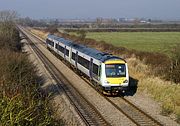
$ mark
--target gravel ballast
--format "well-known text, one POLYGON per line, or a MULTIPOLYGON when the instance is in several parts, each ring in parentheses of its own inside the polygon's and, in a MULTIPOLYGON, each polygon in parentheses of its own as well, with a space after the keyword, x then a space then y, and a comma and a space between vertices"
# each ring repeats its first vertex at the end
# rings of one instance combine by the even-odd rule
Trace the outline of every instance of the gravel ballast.
POLYGON ((53 113, 54 112, 53 116, 58 120, 63 120, 63 121, 65 124, 66 125, 81 126, 79 125, 83 126, 84 124, 80 118, 79 116, 74 109, 74 108, 70 103, 66 96, 63 92, 64 91, 58 90, 56 83, 51 76, 44 66, 44 64, 39 60, 37 56, 32 49, 29 44, 26 40, 22 40, 23 45, 24 43, 23 52, 29 53, 29 58, 31 62, 33 62, 36 67, 37 67, 39 76, 40 76, 43 78, 43 82, 42 89, 47 95, 50 95, 50 99, 49 103, 52 108, 53 113))

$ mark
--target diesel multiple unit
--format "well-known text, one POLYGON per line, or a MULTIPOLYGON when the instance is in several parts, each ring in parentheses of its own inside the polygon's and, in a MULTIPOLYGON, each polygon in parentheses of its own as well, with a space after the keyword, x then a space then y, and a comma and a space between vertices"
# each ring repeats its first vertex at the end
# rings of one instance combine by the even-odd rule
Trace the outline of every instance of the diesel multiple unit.
POLYGON ((107 53, 101 52, 95 49, 87 47, 83 45, 75 43, 69 40, 52 35, 49 34, 46 40, 47 47, 51 50, 52 50, 56 53, 62 58, 69 63, 75 68, 80 71, 88 77, 96 86, 100 87, 103 91, 108 92, 118 92, 123 89, 129 86, 129 79, 127 63, 124 59, 111 55, 107 53))

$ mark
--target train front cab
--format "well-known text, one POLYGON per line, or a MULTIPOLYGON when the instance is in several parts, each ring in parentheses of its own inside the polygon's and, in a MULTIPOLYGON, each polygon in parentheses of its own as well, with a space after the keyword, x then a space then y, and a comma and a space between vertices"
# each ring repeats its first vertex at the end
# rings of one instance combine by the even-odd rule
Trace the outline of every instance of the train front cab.
POLYGON ((102 65, 102 68, 101 83, 104 91, 110 93, 115 93, 121 91, 125 91, 129 84, 129 77, 127 63, 123 60, 107 60, 109 61, 105 61, 102 65))

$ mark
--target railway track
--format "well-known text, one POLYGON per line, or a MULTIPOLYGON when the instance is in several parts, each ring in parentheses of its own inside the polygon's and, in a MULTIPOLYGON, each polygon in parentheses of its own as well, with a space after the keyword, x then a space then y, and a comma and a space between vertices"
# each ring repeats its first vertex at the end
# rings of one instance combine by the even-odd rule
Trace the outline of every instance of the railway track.
MULTIPOLYGON (((114 107, 120 111, 125 115, 133 122, 138 126, 162 126, 164 125, 157 120, 148 114, 144 111, 142 110, 131 102, 125 98, 121 96, 109 97, 108 97, 104 95, 100 92, 98 92, 98 93, 114 106, 114 107), (118 105, 117 103, 118 101, 118 105)), ((82 79, 86 81, 91 87, 97 90, 92 83, 90 83, 87 79, 82 77, 82 79)))
POLYGON ((122 97, 118 98, 114 98, 116 99, 111 98, 107 98, 108 101, 113 105, 120 111, 124 114, 133 122, 137 125, 140 126, 160 126, 164 125, 162 124, 158 121, 149 115, 145 112, 140 109, 136 106, 126 99, 122 97), (117 100, 119 104, 114 103, 117 102, 117 100))
MULTIPOLYGON (((123 113, 128 118, 137 125, 140 126, 161 126, 164 125, 157 120, 142 110, 125 98, 123 97, 107 97, 102 94, 99 91, 98 93, 114 106, 114 107, 123 113), (115 103, 118 102, 119 104, 115 103)), ((87 82, 90 86, 96 90, 97 90, 94 86, 90 81, 83 77, 81 77, 83 80, 87 82)), ((37 38, 37 36, 34 36, 38 39, 41 41, 43 41, 39 38, 37 38)))
MULTIPOLYGON (((28 39, 29 43, 30 43, 32 48, 37 55, 43 63, 46 68, 49 72, 55 81, 57 82, 58 86, 59 89, 64 91, 64 92, 70 101, 71 103, 75 108, 77 112, 85 124, 85 125, 90 126, 88 125, 95 126, 106 126, 110 125, 101 115, 94 106, 83 97, 71 84, 61 72, 57 69, 56 68, 41 51, 30 39, 28 39)), ((21 32, 28 38, 27 36, 21 28, 21 32)))
POLYGON ((164 125, 157 120, 151 116, 146 112, 142 110, 131 102, 125 98, 121 96, 109 97, 108 97, 104 95, 96 89, 92 83, 88 80, 86 78, 80 77, 84 80, 93 88, 98 91, 98 93, 114 106, 114 107, 120 111, 125 115, 133 122, 138 126, 162 126, 164 125))

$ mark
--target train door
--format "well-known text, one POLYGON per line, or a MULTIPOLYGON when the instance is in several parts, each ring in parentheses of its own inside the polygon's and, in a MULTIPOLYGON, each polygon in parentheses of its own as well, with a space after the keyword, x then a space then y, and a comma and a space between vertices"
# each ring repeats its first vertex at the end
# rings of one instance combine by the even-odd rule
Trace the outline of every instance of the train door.
POLYGON ((72 56, 73 50, 72 52, 72 47, 70 47, 69 59, 71 64, 74 62, 72 62, 73 60, 72 61, 73 54, 72 56))
POLYGON ((93 59, 91 57, 89 65, 89 75, 91 79, 93 76, 93 59))
POLYGON ((64 48, 64 60, 66 60, 66 45, 64 48))
POLYGON ((77 69, 78 56, 78 51, 76 51, 75 61, 75 65, 77 69))
POLYGON ((101 75, 101 64, 98 68, 98 81, 100 81, 101 75))

